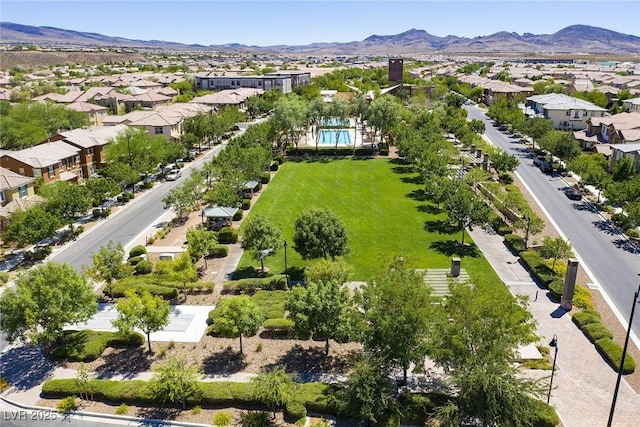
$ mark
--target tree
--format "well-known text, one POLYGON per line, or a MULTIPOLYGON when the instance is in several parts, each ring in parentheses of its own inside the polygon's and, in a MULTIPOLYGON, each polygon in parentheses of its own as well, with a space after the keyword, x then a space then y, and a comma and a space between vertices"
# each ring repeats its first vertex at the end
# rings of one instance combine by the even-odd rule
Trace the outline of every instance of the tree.
POLYGON ((451 382, 457 392, 451 407, 447 407, 447 414, 439 414, 441 419, 448 415, 444 425, 453 426, 469 424, 511 426, 528 425, 533 414, 531 407, 531 397, 538 396, 541 390, 538 383, 525 377, 513 363, 518 357, 518 347, 537 341, 535 322, 531 314, 527 309, 523 298, 514 298, 502 288, 491 286, 476 286, 466 283, 450 284, 450 293, 443 305, 443 315, 438 317, 438 327, 433 329, 434 344, 429 351, 430 358, 451 374, 451 382))
POLYGON ((324 282, 309 282, 306 287, 298 286, 289 291, 285 305, 286 310, 289 311, 289 316, 295 323, 295 332, 299 336, 317 335, 325 340, 325 356, 329 353, 329 339, 343 340, 351 334, 352 308, 351 298, 347 287, 334 280, 324 282))
POLYGON ((389 95, 385 94, 374 99, 371 103, 367 111, 367 120, 369 124, 380 131, 381 142, 383 142, 384 137, 388 134, 393 125, 397 123, 399 120, 401 109, 401 105, 396 99, 389 95))
POLYGON ((237 189, 232 186, 229 182, 223 181, 225 182, 214 182, 210 187, 204 197, 205 202, 212 205, 227 207, 234 207, 238 206, 240 199, 237 189))
POLYGON ((196 268, 189 252, 183 252, 172 262, 173 272, 178 280, 183 283, 183 290, 186 290, 186 282, 194 282, 198 280, 198 273, 196 268))
POLYGON ((34 244, 46 238, 54 235, 56 231, 61 225, 59 220, 53 215, 40 207, 36 206, 23 211, 17 210, 11 213, 8 227, 4 233, 3 238, 5 242, 15 242, 21 247, 27 244, 34 244))
POLYGON ((120 193, 120 186, 116 182, 111 179, 98 177, 89 179, 86 183, 86 187, 89 191, 93 198, 96 203, 100 206, 109 198, 115 196, 120 193))
POLYGON ((199 366, 192 363, 183 356, 170 356, 166 361, 154 368, 154 374, 148 384, 153 396, 157 397, 163 402, 180 403, 183 409, 186 408, 186 402, 188 398, 198 396, 201 391, 198 382, 202 376, 199 366))
POLYGON ((489 219, 490 209, 469 187, 466 183, 460 182, 457 186, 457 190, 448 192, 444 197, 444 207, 451 221, 457 224, 459 229, 462 231, 461 245, 464 245, 464 240, 465 228, 476 225, 481 226, 486 225, 489 219))
POLYGON ((321 260, 305 268, 305 278, 306 282, 324 283, 334 282, 340 284, 345 284, 353 272, 353 268, 342 261, 335 261, 321 260))
POLYGON ((43 194, 47 199, 45 209, 57 217, 64 223, 68 224, 72 227, 76 217, 87 212, 91 206, 91 193, 86 187, 64 181, 57 181, 42 188, 43 194))
POLYGON ((387 375, 387 371, 385 365, 374 358, 367 356, 356 362, 347 380, 342 399, 348 411, 370 424, 382 425, 399 413, 395 396, 395 386, 392 381, 387 375))
POLYGON ((124 262, 125 256, 125 251, 123 245, 110 240, 106 246, 102 246, 98 252, 92 255, 93 265, 88 269, 88 273, 95 279, 105 281, 107 285, 111 284, 114 280, 118 280, 131 275, 133 272, 133 267, 124 262))
POLYGON ((37 265, 19 275, 15 282, 16 287, 7 289, 0 299, 0 328, 6 335, 9 342, 27 338, 34 344, 42 343, 46 345, 53 343, 59 338, 65 325, 86 321, 94 315, 97 310, 97 303, 93 288, 86 277, 76 272, 74 268, 66 264, 50 262, 44 264, 37 265))
POLYGON ((217 233, 216 233, 205 228, 196 228, 188 230, 186 234, 188 250, 191 257, 197 261, 204 256, 205 262, 205 268, 207 268, 207 256, 215 247, 217 243, 217 233))
POLYGON ((334 261, 337 256, 348 254, 349 250, 347 243, 348 239, 345 227, 341 220, 327 208, 312 208, 301 212, 295 220, 293 241, 295 250, 300 253, 303 259, 311 259, 321 257, 325 259, 331 257, 334 261))
POLYGON ((243 249, 253 251, 253 255, 254 259, 260 259, 262 272, 264 269, 264 263, 261 255, 261 251, 267 249, 273 249, 274 255, 280 246, 281 242, 281 231, 267 218, 259 214, 248 219, 244 232, 241 245, 243 249))
POLYGON ((546 235, 543 240, 543 244, 540 250, 540 255, 547 259, 553 259, 552 269, 554 270, 557 259, 561 258, 565 258, 570 256, 572 252, 572 248, 571 244, 566 241, 561 237, 558 237, 554 239, 546 235))
POLYGON ((284 366, 280 366, 268 371, 262 371, 251 380, 253 387, 253 393, 255 398, 262 403, 272 408, 273 412, 273 417, 275 420, 277 408, 284 406, 290 402, 293 398, 295 389, 295 385, 292 378, 286 371, 284 366))
POLYGON ((199 195, 195 192, 194 192, 192 187, 188 185, 180 185, 180 186, 172 188, 166 196, 162 200, 165 209, 172 208, 175 212, 179 219, 183 219, 188 213, 192 211, 197 204, 199 195))
POLYGON ((119 299, 116 305, 118 313, 117 319, 112 321, 113 325, 122 333, 130 332, 133 328, 138 328, 146 334, 149 354, 152 352, 150 337, 150 333, 159 331, 169 324, 170 305, 159 296, 153 296, 146 290, 139 295, 133 290, 126 290, 124 299, 119 299))
POLYGON ((569 167, 577 174, 581 177, 583 181, 587 184, 595 186, 598 190, 598 202, 600 202, 600 197, 602 190, 606 189, 608 185, 612 180, 611 176, 607 171, 607 167, 608 163, 603 154, 581 154, 569 163, 569 167))
POLYGON ((403 381, 407 382, 407 372, 411 364, 423 365, 428 346, 433 317, 432 313, 435 309, 430 295, 431 290, 425 283, 423 275, 406 265, 404 260, 398 258, 363 287, 362 293, 365 327, 363 334, 363 343, 366 350, 381 360, 403 370, 403 381))
POLYGON ((213 324, 213 329, 218 333, 224 336, 234 338, 239 336, 240 349, 240 353, 243 354, 243 349, 242 336, 253 336, 257 333, 265 319, 264 315, 260 308, 246 295, 241 295, 235 297, 220 301, 219 306, 221 306, 213 324))
POLYGON ((506 151, 500 150, 498 152, 491 155, 491 159, 493 163, 494 168, 497 172, 501 172, 512 171, 516 169, 519 164, 518 159, 513 155, 508 154, 506 151))

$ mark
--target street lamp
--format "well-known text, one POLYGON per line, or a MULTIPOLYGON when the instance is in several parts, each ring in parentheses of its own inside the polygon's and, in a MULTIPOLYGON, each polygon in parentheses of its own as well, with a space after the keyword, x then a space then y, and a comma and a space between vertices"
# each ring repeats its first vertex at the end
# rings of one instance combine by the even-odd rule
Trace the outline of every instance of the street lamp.
POLYGON ((640 284, 637 291, 634 294, 631 313, 630 316, 624 345, 619 367, 618 374, 613 397, 608 420, 607 427, 611 427, 614 415, 617 398, 618 393, 625 359, 627 351, 628 345, 635 308, 638 302, 638 299, 640 295, 640 284))
POLYGON ((551 394, 554 375, 558 350, 558 346, 557 337, 554 333, 552 340, 549 344, 550 347, 554 347, 555 349, 553 361, 552 371, 548 393, 547 400, 547 404, 549 404, 551 394))
POLYGON ((285 271, 286 283, 288 289, 289 287, 289 278, 288 274, 287 255, 287 250, 288 244, 287 240, 284 240, 283 246, 284 248, 284 257, 285 267, 285 271))

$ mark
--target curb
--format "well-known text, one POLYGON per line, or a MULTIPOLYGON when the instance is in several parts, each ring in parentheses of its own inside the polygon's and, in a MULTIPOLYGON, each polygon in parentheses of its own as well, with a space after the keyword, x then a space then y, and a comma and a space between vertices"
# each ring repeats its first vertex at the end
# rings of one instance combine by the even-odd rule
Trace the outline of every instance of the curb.
POLYGON ((0 400, 9 405, 14 406, 22 410, 27 410, 47 414, 57 414, 53 420, 58 419, 58 415, 60 415, 59 419, 81 419, 85 417, 90 418, 117 420, 124 422, 134 422, 143 425, 164 425, 180 427, 207 427, 211 424, 205 424, 185 422, 157 419, 132 417, 134 416, 116 415, 82 411, 65 412, 61 413, 54 408, 23 404, 14 401, 0 395, 0 400))

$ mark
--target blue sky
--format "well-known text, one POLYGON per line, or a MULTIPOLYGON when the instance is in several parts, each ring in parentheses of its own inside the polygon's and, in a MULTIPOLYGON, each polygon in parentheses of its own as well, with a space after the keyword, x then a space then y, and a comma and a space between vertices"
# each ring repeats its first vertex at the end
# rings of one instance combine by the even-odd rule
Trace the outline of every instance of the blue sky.
POLYGON ((414 28, 442 37, 450 34, 467 37, 484 36, 500 31, 541 34, 551 34, 569 25, 578 24, 590 25, 640 37, 640 0, 611 1, 589 0, 551 1, 547 0, 464 1, 460 0, 437 1, 425 0, 416 1, 336 0, 312 1, 300 0, 278 1, 219 0, 183 1, 155 0, 114 1, 94 0, 54 1, 1 0, 0 5, 0 20, 34 26, 47 26, 133 39, 173 41, 183 43, 213 44, 236 43, 263 46, 282 44, 301 45, 316 42, 344 42, 362 40, 371 35, 392 35, 414 28))

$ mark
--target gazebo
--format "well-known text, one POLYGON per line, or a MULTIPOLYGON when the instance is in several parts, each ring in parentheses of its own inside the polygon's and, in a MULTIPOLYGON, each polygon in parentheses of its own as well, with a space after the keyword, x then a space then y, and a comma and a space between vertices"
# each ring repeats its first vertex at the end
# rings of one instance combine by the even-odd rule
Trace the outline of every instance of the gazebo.
POLYGON ((211 206, 207 206, 201 213, 203 223, 208 228, 206 229, 217 231, 224 227, 232 224, 232 220, 235 214, 238 212, 239 208, 235 207, 211 206))

